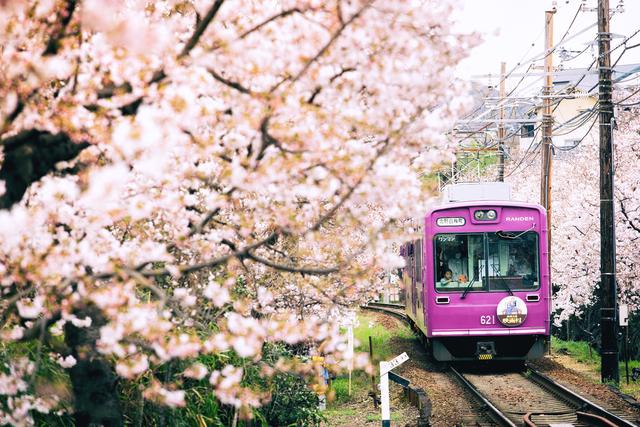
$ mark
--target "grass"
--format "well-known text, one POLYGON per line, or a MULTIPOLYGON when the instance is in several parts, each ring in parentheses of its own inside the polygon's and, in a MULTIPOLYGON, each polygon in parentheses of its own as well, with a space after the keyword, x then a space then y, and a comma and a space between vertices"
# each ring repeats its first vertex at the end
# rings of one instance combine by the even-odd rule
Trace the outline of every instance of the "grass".
MULTIPOLYGON (((596 379, 600 377, 600 368, 601 360, 597 350, 593 349, 589 352, 589 347, 587 343, 583 341, 565 341, 552 337, 552 352, 562 354, 566 354, 585 366, 590 371, 595 374, 596 379)), ((631 360, 628 362, 630 379, 629 384, 626 383, 626 373, 624 360, 621 360, 619 364, 620 381, 619 388, 622 392, 630 395, 637 399, 640 399, 640 379, 637 383, 632 380, 631 375, 633 368, 640 368, 640 360, 631 360)))
POLYGON ((597 350, 589 348, 587 342, 581 341, 565 341, 552 337, 552 351, 557 353, 569 355, 581 363, 599 365, 600 361, 600 357, 597 350))
MULTIPOLYGON (((356 352, 369 352, 369 336, 371 336, 373 351, 373 368, 377 372, 378 363, 383 360, 388 360, 398 355, 391 344, 391 339, 403 339, 410 340, 415 339, 413 332, 403 323, 394 328, 388 328, 375 321, 375 316, 367 312, 358 314, 358 326, 354 328, 354 337, 356 341, 356 352)), ((362 390, 367 391, 371 389, 371 376, 363 371, 353 371, 352 376, 352 393, 349 397, 348 380, 348 375, 339 376, 331 382, 331 392, 333 398, 326 413, 329 417, 333 411, 341 411, 340 405, 347 404, 358 399, 362 399, 362 390), (360 396, 358 396, 357 390, 361 391, 360 396)))
POLYGON ((333 408, 331 409, 327 409, 324 413, 327 418, 351 417, 357 416, 358 412, 358 411, 354 409, 350 409, 346 408, 345 409, 337 408, 333 408))
MULTIPOLYGON (((366 421, 369 422, 381 422, 381 414, 370 414, 372 415, 368 415, 366 421)), ((397 421, 399 420, 399 416, 395 413, 391 413, 390 416, 390 420, 393 421, 397 421)))
MULTIPOLYGON (((331 386, 334 393, 334 400, 336 404, 344 403, 350 400, 349 391, 348 378, 344 377, 339 377, 332 381, 331 386)), ((352 388, 353 390, 353 383, 352 388)), ((353 375, 352 378, 353 381, 353 375)))
POLYGON ((392 353, 392 347, 388 344, 391 338, 411 339, 415 338, 412 332, 407 326, 403 324, 391 330, 386 328, 382 325, 374 322, 374 317, 366 313, 362 313, 358 316, 359 324, 354 330, 354 336, 359 344, 355 351, 364 352, 369 352, 369 335, 372 339, 373 355, 373 362, 377 364, 380 360, 387 360, 398 355, 392 353))

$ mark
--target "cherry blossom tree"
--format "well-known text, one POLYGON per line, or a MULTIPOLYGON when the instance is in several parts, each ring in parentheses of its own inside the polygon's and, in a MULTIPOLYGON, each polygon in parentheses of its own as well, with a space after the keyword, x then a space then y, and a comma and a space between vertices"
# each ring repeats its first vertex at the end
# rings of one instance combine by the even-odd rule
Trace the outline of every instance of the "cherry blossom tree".
MULTIPOLYGON (((558 289, 554 296, 553 306, 558 314, 555 320, 557 325, 575 315, 580 317, 585 308, 593 304, 598 298, 598 283, 600 279, 599 142, 598 137, 597 114, 586 124, 584 137, 576 147, 556 148, 556 159, 553 165, 552 208, 552 281, 558 289)), ((638 268, 637 243, 640 236, 640 211, 639 198, 640 178, 637 172, 640 150, 639 141, 640 123, 637 116, 638 102, 637 88, 616 88, 613 101, 617 103, 614 136, 616 236, 617 275, 620 301, 629 304, 633 311, 640 307, 637 279, 640 275, 638 268)), ((521 167, 510 176, 517 198, 535 202, 539 201, 539 187, 537 179, 526 179, 532 175, 537 177, 540 169, 539 159, 523 162, 529 167, 521 167)))
MULTIPOLYGON (((198 356, 232 351, 249 363, 260 364, 261 349, 266 341, 293 344, 313 340, 320 351, 340 361, 345 348, 335 320, 342 310, 372 291, 378 269, 396 266, 399 260, 389 247, 407 236, 400 221, 424 211, 428 199, 416 175, 442 159, 449 147, 442 134, 465 106, 460 85, 454 84, 453 69, 475 38, 453 33, 448 19, 453 6, 447 1, 305 0, 296 1, 108 0, 0 0, 0 276, 3 343, 37 341, 37 352, 11 357, 0 376, 0 424, 30 425, 33 411, 45 412, 63 409, 61 395, 38 393, 33 384, 39 363, 45 358, 55 361, 70 375, 76 424, 122 425, 123 415, 116 388, 117 378, 134 379, 146 376, 144 398, 169 406, 184 406, 185 394, 180 378, 207 379, 218 400, 247 416, 269 396, 241 384, 244 368, 230 364, 215 370, 196 361, 198 356), (185 371, 162 377, 153 373, 173 360, 188 365, 185 371)), ((277 368, 311 373, 317 366, 282 363, 277 368)))

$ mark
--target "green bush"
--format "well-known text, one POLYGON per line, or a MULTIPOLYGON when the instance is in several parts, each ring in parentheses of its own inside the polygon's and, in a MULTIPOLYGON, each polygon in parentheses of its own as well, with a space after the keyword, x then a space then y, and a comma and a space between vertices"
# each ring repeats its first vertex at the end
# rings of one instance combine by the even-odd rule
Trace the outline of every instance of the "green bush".
POLYGON ((334 402, 339 404, 348 401, 350 398, 348 391, 348 378, 337 378, 331 382, 331 388, 334 393, 334 402))
MULTIPOLYGON (((118 387, 125 425, 152 427, 159 426, 186 427, 223 426, 232 425, 235 415, 235 408, 219 403, 207 378, 200 380, 183 379, 180 374, 192 362, 172 361, 156 368, 154 372, 132 381, 120 379, 118 387), (153 378, 163 382, 177 382, 186 392, 186 407, 173 409, 143 399, 142 392, 153 378)), ((238 427, 305 425, 318 425, 324 418, 318 407, 318 397, 310 388, 305 378, 290 373, 279 373, 271 378, 263 378, 260 374, 261 366, 239 357, 233 351, 221 354, 200 356, 197 360, 210 370, 221 369, 228 364, 244 367, 244 375, 242 385, 260 392, 271 392, 272 399, 268 404, 253 411, 254 419, 237 423, 238 427)), ((35 342, 25 343, 0 343, 0 369, 11 357, 26 356, 33 360, 39 360, 38 367, 32 386, 37 395, 53 392, 66 396, 60 405, 70 411, 61 415, 34 413, 35 425, 41 427, 70 427, 74 426, 71 386, 67 372, 45 355, 52 349, 45 345, 41 347, 35 342)), ((281 358, 287 359, 295 357, 286 345, 267 343, 263 348, 262 362, 272 366, 281 358)))
MULTIPOLYGON (((289 373, 278 373, 274 377, 266 379, 259 375, 260 366, 249 363, 231 352, 221 354, 200 356, 197 361, 207 366, 209 370, 220 369, 229 364, 243 367, 244 373, 242 385, 258 391, 270 391, 272 399, 268 404, 253 411, 254 419, 247 421, 239 421, 237 426, 262 426, 317 425, 324 419, 318 407, 318 397, 310 388, 304 378, 289 373)), ((202 381, 186 380, 183 385, 186 392, 187 405, 183 408, 173 409, 151 403, 142 399, 140 391, 148 380, 143 378, 133 382, 124 381, 121 387, 121 395, 128 424, 149 427, 168 425, 179 427, 196 426, 226 426, 232 424, 235 414, 235 408, 221 404, 216 398, 206 376, 202 381)), ((293 357, 287 347, 281 344, 267 343, 263 348, 262 361, 272 366, 281 358, 293 357)), ((162 380, 174 379, 187 365, 177 362, 171 362, 157 369, 155 375, 162 380)))
POLYGON ((268 425, 275 426, 319 425, 324 418, 318 408, 319 401, 318 397, 309 387, 304 379, 292 374, 277 374, 272 384, 272 398, 271 402, 258 410, 263 416, 268 425))

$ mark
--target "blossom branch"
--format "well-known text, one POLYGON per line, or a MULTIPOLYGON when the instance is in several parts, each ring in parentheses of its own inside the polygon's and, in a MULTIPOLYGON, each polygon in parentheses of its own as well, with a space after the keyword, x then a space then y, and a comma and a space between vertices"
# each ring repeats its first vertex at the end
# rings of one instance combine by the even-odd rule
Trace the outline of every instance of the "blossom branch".
POLYGON ((267 266, 279 271, 312 275, 328 275, 340 271, 341 266, 322 268, 300 267, 296 266, 279 264, 256 255, 249 250, 245 256, 249 259, 267 266))
MULTIPOLYGON (((330 78, 329 83, 330 84, 334 82, 337 79, 346 73, 351 72, 356 70, 356 68, 354 67, 349 67, 345 68, 341 68, 343 69, 338 73, 330 78)), ((318 85, 313 92, 307 101, 307 103, 316 105, 318 105, 313 103, 315 99, 320 93, 324 88, 324 86, 320 85, 318 85)))
MULTIPOLYGON (((322 57, 331 46, 340 36, 348 26, 364 13, 373 3, 373 0, 370 0, 345 22, 338 29, 327 42, 318 52, 315 56, 308 60, 301 70, 292 78, 289 78, 291 83, 297 82, 318 59, 322 57)), ((285 78, 273 87, 270 92, 274 92, 279 86, 289 79, 285 78)))
POLYGON ((191 237, 202 232, 205 226, 220 212, 220 208, 217 207, 207 212, 203 219, 195 226, 188 232, 188 237, 191 237))
POLYGON ((630 217, 625 207, 624 201, 620 200, 621 213, 622 213, 630 227, 637 232, 640 233, 640 227, 634 223, 633 219, 631 218, 630 217))
POLYGON ((234 89, 244 94, 252 94, 251 90, 238 83, 225 78, 219 74, 214 70, 208 67, 207 70, 215 79, 221 83, 234 89))
MULTIPOLYGON (((156 277, 165 276, 173 274, 177 271, 180 274, 185 274, 225 264, 233 258, 241 258, 245 257, 249 251, 256 249, 270 242, 283 232, 274 231, 267 237, 259 241, 228 254, 209 260, 199 263, 181 266, 178 266, 176 270, 168 268, 161 268, 149 270, 139 270, 140 274, 145 277, 156 277)), ((115 276, 116 272, 107 272, 93 275, 92 277, 98 280, 102 280, 109 279, 115 276)))
POLYGON ((37 320, 29 329, 25 330, 22 336, 19 340, 19 342, 24 342, 33 340, 39 337, 44 326, 44 330, 62 318, 61 311, 56 311, 48 317, 43 317, 37 320))
POLYGON ((76 7, 76 0, 68 0, 65 7, 59 17, 60 21, 59 25, 57 29, 50 38, 48 42, 45 50, 43 54, 44 56, 57 54, 60 46, 60 41, 63 37, 66 29, 71 20, 76 7))
POLYGON ((218 12, 225 0, 216 0, 203 19, 199 22, 195 31, 193 35, 185 45, 179 56, 179 57, 183 57, 189 54, 191 50, 195 47, 198 42, 200 38, 207 28, 218 12))
POLYGON ((238 39, 243 39, 252 33, 260 29, 270 23, 276 20, 290 15, 294 13, 302 13, 302 10, 296 7, 289 9, 285 10, 271 17, 259 24, 246 31, 239 36, 238 39))
POLYGON ((257 155, 256 160, 259 161, 263 159, 265 151, 268 147, 273 145, 283 152, 291 154, 300 154, 304 152, 304 150, 292 150, 287 148, 283 146, 281 142, 270 134, 268 128, 271 117, 267 115, 262 121, 260 126, 261 136, 261 145, 257 155))
POLYGON ((342 9, 341 0, 336 0, 336 14, 339 22, 343 25, 344 25, 344 19, 342 15, 342 9))

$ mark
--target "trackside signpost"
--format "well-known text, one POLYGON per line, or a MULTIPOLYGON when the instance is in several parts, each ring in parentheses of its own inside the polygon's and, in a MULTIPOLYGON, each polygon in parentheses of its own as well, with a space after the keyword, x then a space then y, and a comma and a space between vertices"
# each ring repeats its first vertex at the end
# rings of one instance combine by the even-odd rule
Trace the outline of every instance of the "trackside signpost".
POLYGON ((389 361, 380 361, 380 380, 382 427, 390 427, 390 414, 389 391, 389 375, 391 370, 405 362, 410 358, 405 352, 389 361))

